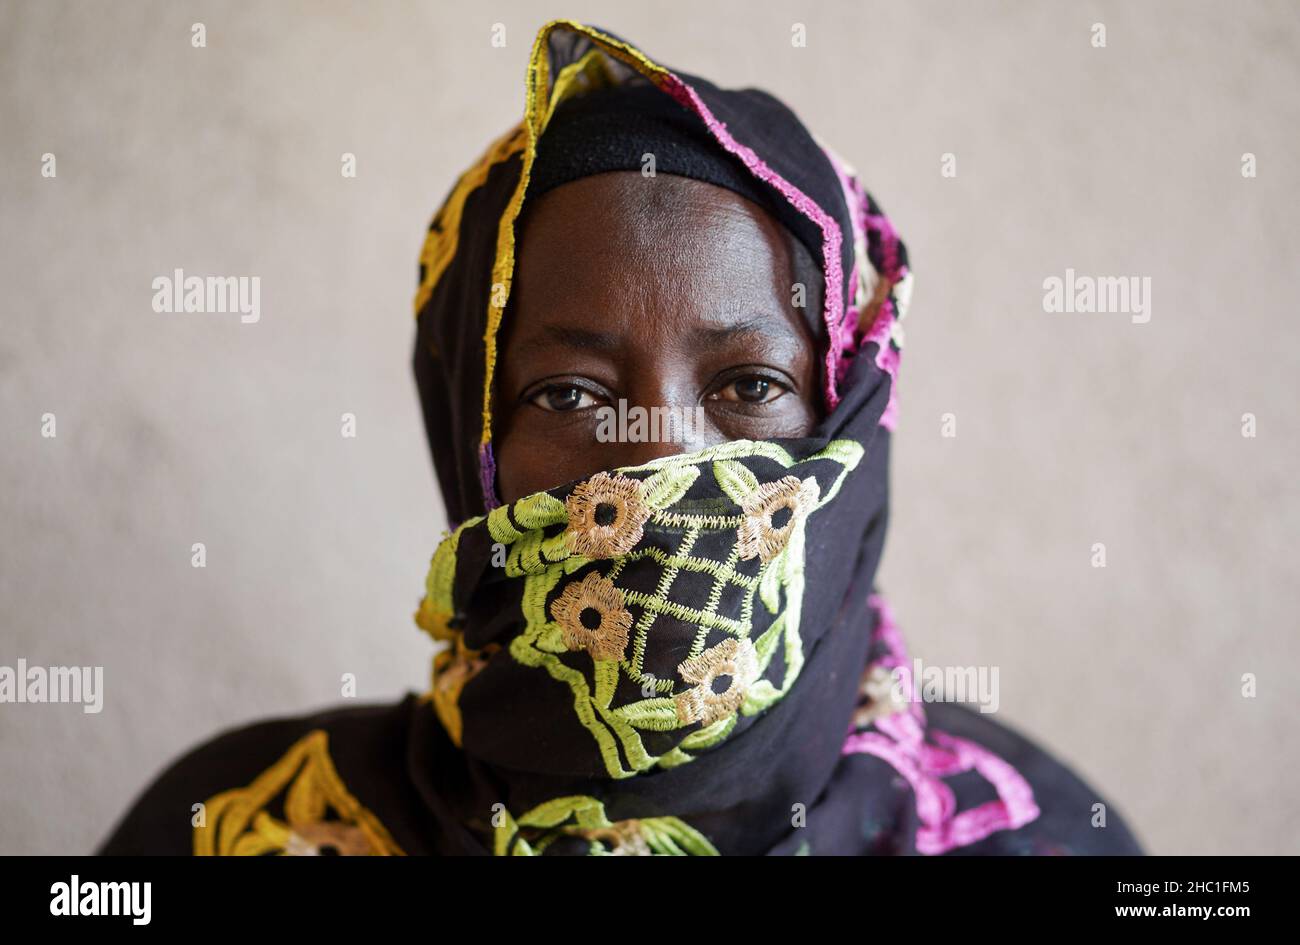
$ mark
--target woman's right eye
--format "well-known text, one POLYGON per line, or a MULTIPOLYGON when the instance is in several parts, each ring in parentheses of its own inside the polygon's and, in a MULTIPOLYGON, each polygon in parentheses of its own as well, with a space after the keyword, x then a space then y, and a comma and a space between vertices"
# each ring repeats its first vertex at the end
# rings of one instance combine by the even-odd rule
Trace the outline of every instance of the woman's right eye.
POLYGON ((561 386, 547 387, 529 399, 531 403, 545 410, 557 412, 570 411, 595 406, 596 402, 594 397, 588 392, 576 386, 561 386))

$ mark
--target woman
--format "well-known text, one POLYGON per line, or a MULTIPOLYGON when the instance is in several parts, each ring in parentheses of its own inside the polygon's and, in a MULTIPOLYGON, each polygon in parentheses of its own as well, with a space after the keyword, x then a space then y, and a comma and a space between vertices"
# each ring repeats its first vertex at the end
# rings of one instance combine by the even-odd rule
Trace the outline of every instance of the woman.
POLYGON ((152 785, 101 850, 107 853, 291 854, 862 854, 1141 853, 1125 825, 1094 790, 1025 739, 963 705, 919 701, 901 636, 872 584, 886 529, 888 451, 910 274, 903 243, 849 168, 816 141, 785 106, 759 90, 728 91, 661 66, 607 32, 560 20, 541 30, 530 62, 524 120, 463 175, 435 217, 421 258, 415 366, 432 453, 454 531, 436 548, 416 622, 440 642, 430 693, 399 702, 255 724, 220 736, 182 758, 152 785))

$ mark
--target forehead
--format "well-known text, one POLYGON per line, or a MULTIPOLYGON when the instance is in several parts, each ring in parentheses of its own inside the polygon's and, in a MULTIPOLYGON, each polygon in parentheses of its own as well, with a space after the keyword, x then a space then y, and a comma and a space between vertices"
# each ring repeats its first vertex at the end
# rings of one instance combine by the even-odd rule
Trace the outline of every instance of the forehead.
POLYGON ((761 207, 725 188, 686 178, 661 174, 650 179, 634 171, 592 175, 562 186, 527 203, 520 229, 516 291, 520 311, 578 299, 619 301, 635 308, 670 302, 673 311, 708 311, 723 307, 787 307, 795 277, 793 236, 761 207))

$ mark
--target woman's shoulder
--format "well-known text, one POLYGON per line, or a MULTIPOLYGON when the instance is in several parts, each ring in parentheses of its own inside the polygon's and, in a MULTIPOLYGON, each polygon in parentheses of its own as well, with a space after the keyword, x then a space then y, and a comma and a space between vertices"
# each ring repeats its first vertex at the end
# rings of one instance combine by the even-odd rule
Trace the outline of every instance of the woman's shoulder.
POLYGON ((404 793, 408 723, 418 697, 409 693, 397 703, 338 706, 308 714, 267 719, 224 730, 171 762, 142 792, 96 852, 101 855, 148 855, 318 853, 405 853, 387 823, 398 822, 403 834, 411 832, 411 797, 404 793))
MULTIPOLYGON (((1144 855, 1142 848, 1114 804, 1063 762, 1008 724, 957 702, 926 703, 925 709, 930 725, 944 732, 977 743, 1014 767, 1031 787, 1040 815, 1020 828, 995 832, 980 842, 952 851, 954 855, 1144 855)), ((953 784, 961 807, 981 802, 975 782, 953 784)))

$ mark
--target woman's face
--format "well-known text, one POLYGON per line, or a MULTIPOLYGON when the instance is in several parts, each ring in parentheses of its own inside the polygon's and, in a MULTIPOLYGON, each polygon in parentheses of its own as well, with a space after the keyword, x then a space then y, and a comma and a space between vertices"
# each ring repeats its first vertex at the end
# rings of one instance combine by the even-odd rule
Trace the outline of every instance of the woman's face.
POLYGON ((805 286, 804 305, 813 313, 821 310, 821 276, 806 249, 761 208, 726 189, 674 175, 649 178, 631 170, 590 176, 557 188, 530 203, 522 224, 511 303, 503 321, 494 407, 498 486, 506 502, 614 467, 638 465, 664 455, 693 451, 730 440, 806 436, 819 419, 818 362, 813 337, 799 307, 795 283, 805 286), (633 408, 666 408, 684 421, 666 441, 642 442, 637 428, 600 427, 603 405, 618 410, 621 399, 629 419, 633 408))

